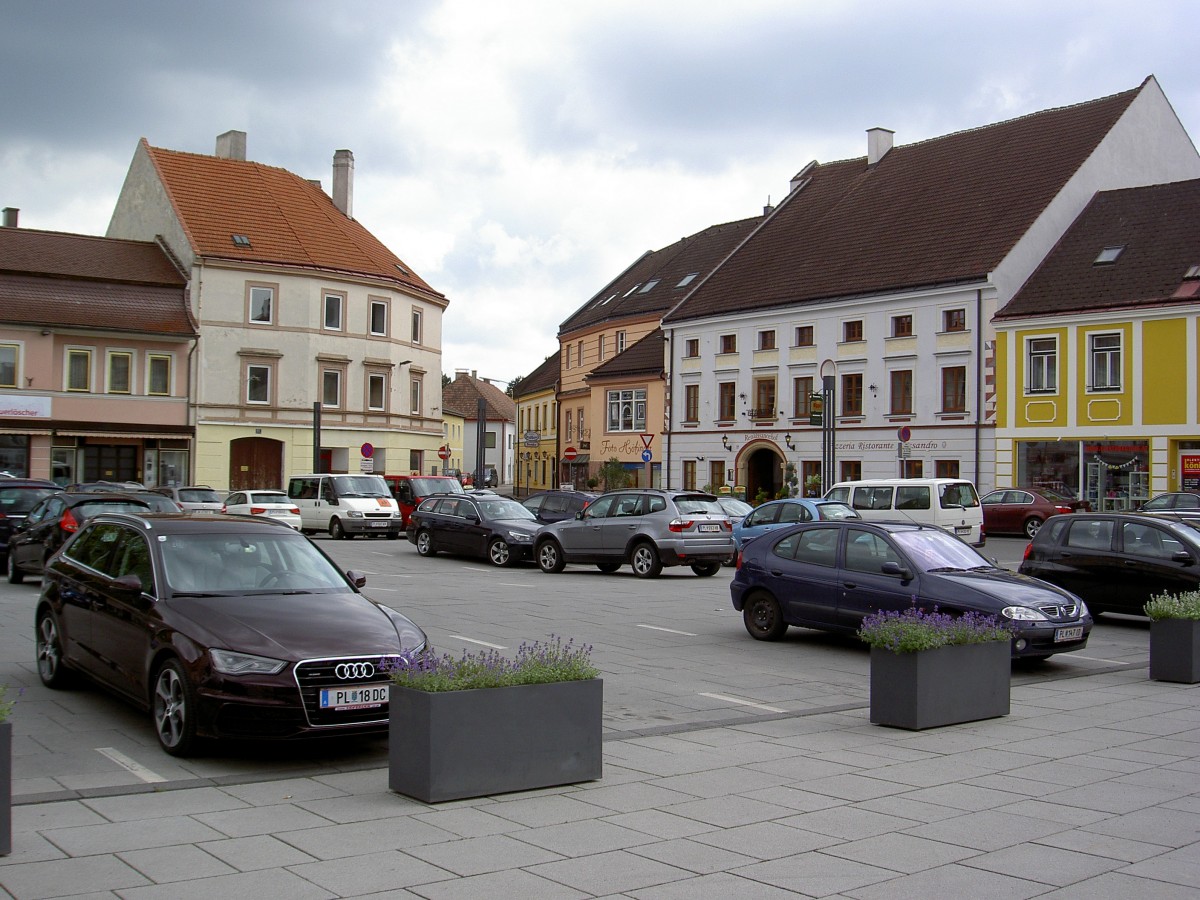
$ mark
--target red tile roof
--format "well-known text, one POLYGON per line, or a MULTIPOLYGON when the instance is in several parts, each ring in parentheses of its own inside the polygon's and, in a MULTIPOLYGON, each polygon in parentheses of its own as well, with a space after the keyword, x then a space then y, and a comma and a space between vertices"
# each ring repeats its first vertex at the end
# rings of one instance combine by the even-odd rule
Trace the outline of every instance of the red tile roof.
POLYGON ((488 382, 463 372, 457 372, 454 381, 442 387, 443 406, 455 410, 467 421, 475 421, 477 417, 479 399, 483 399, 487 402, 486 415, 487 420, 516 421, 516 402, 503 391, 488 382))
POLYGON ((1190 267, 1200 266, 1200 179, 1181 182, 1103 192, 1097 194, 1022 288, 997 314, 998 319, 1180 303, 1196 304, 1197 280, 1183 280, 1190 267), (1113 263, 1094 264, 1102 249, 1124 247, 1113 263))
POLYGON ((796 177, 805 180, 734 255, 663 320, 667 323, 736 310, 751 310, 976 280, 993 271, 1104 137, 1138 94, 1141 87, 1117 95, 890 149, 876 165, 868 167, 866 157, 811 166, 796 177))
POLYGON ((665 371, 665 337, 662 328, 653 331, 595 369, 586 378, 590 384, 602 380, 644 375, 661 376, 665 371))
POLYGON ((560 326, 559 337, 604 321, 646 316, 667 311, 677 303, 732 252, 762 220, 762 215, 733 222, 711 226, 658 251, 649 251, 602 289, 560 326), (697 275, 687 285, 679 286, 687 275, 697 275), (648 290, 644 290, 655 278, 659 281, 648 290))
POLYGON ((186 279, 160 246, 154 243, 17 228, 0 228, 0 321, 31 325, 83 327, 184 337, 196 335, 186 296, 186 279))
POLYGON ((205 257, 316 268, 382 278, 444 299, 357 221, 344 215, 320 187, 284 169, 254 162, 154 148, 143 138, 141 144, 156 168, 194 250, 205 257), (236 234, 250 238, 249 247, 236 246, 231 237, 236 234))
POLYGON ((519 398, 538 392, 555 388, 560 379, 560 358, 557 352, 547 357, 544 361, 527 376, 519 382, 515 394, 519 398))

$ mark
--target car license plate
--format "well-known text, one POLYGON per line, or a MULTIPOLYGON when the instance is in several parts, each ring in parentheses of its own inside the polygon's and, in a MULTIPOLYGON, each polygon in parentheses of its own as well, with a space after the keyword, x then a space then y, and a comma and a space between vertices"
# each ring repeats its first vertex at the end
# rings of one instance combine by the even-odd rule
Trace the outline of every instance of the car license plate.
POLYGON ((970 526, 955 526, 955 534, 959 535, 963 535, 970 534, 972 530, 970 526))
POLYGON ((328 688, 320 690, 319 704, 321 709, 346 710, 379 707, 387 703, 389 695, 389 685, 385 684, 368 684, 351 687, 328 688))
POLYGON ((386 528, 390 524, 386 521, 378 520, 380 521, 371 521, 370 526, 374 528, 386 528))
POLYGON ((1078 640, 1083 637, 1083 626, 1075 626, 1056 629, 1054 638, 1055 642, 1078 640))
POLYGON ((720 524, 704 523, 706 524, 699 524, 698 531, 707 533, 720 532, 722 527, 720 524))

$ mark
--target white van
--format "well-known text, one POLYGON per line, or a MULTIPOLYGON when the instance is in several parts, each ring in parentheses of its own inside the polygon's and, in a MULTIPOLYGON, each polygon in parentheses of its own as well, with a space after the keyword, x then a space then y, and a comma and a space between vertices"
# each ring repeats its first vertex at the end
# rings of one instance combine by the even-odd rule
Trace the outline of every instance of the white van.
POLYGON ((289 480, 287 494, 300 510, 301 529, 306 535, 325 530, 337 540, 360 534, 383 535, 392 540, 401 535, 403 520, 399 507, 383 477, 375 474, 309 474, 292 476, 289 480))
POLYGON ((836 483, 826 494, 824 498, 846 502, 865 519, 876 521, 903 521, 937 525, 978 548, 985 544, 982 507, 974 485, 969 481, 947 478, 895 478, 836 483))

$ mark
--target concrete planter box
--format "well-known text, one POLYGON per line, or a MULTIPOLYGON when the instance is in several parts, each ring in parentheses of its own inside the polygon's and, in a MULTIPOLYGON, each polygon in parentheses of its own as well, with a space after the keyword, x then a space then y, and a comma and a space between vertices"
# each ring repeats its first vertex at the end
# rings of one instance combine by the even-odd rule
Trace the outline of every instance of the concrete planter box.
POLYGON ((11 852, 12 846, 11 808, 12 760, 12 724, 8 722, 0 723, 0 855, 8 856, 11 852))
POLYGON ((874 724, 916 730, 1003 716, 1010 712, 1011 648, 1007 640, 986 643, 945 647, 909 653, 899 653, 872 647, 870 657, 870 721, 874 724))
POLYGON ((1152 620, 1150 632, 1150 679, 1162 681, 1191 684, 1200 683, 1200 620, 1174 619, 1152 620))
POLYGON ((394 791, 430 803, 595 780, 602 775, 602 679, 460 691, 426 692, 392 685, 390 692, 389 757, 389 787, 394 791))

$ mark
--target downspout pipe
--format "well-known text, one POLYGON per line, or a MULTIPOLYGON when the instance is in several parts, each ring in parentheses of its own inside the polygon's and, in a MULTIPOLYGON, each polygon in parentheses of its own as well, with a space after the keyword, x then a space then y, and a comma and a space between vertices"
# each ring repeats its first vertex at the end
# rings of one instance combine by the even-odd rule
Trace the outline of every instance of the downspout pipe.
POLYGON ((976 364, 977 368, 976 379, 976 408, 974 428, 974 476, 973 481, 978 491, 980 484, 981 452, 984 382, 985 369, 983 351, 984 347, 983 334, 984 324, 982 320, 982 289, 976 289, 976 364))
POLYGON ((665 399, 665 432, 663 465, 665 469, 662 480, 664 489, 672 489, 671 480, 671 470, 673 423, 674 374, 673 357, 673 338, 674 328, 666 331, 666 353, 668 369, 667 388, 667 395, 665 399))

